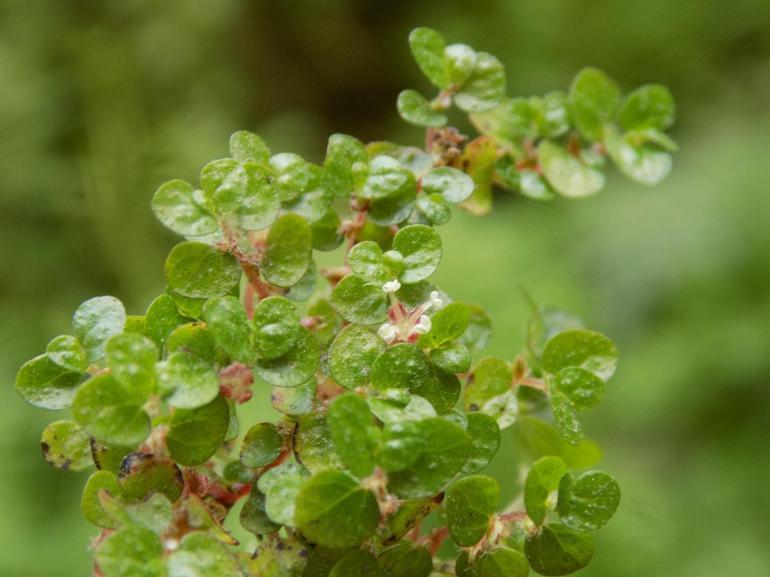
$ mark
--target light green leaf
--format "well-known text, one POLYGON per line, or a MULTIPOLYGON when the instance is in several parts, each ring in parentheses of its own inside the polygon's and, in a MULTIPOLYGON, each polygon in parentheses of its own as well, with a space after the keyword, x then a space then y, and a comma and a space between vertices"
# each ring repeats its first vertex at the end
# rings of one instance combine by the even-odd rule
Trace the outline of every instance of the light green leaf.
POLYGON ((443 499, 443 495, 439 495, 426 498, 406 499, 401 502, 396 510, 387 519, 387 533, 382 541, 384 545, 389 545, 397 542, 417 525, 421 521, 433 511, 439 507, 443 499))
POLYGON ((213 203, 218 213, 225 217, 234 217, 238 227, 247 230, 260 230, 270 225, 276 217, 280 209, 280 201, 277 193, 271 184, 266 175, 263 167, 253 163, 246 163, 232 169, 213 193, 213 203))
POLYGON ((438 88, 446 88, 449 83, 444 57, 445 47, 445 42, 442 36, 435 30, 425 27, 413 29, 409 36, 409 43, 413 57, 425 76, 438 88))
POLYGON ((619 485, 614 478, 605 473, 597 471, 589 471, 575 478, 570 475, 566 475, 560 480, 557 510, 563 524, 572 529, 580 532, 595 531, 605 525, 614 515, 620 503, 621 494, 619 485))
POLYGON ((72 410, 75 421, 96 439, 113 444, 134 446, 144 440, 150 431, 150 421, 142 406, 146 400, 146 392, 128 389, 122 385, 111 375, 104 374, 92 378, 79 388, 74 399, 72 410))
POLYGON ((251 342, 251 328, 243 306, 237 298, 230 296, 224 296, 208 300, 202 309, 202 315, 217 345, 221 348, 233 359, 248 365, 253 364, 255 352, 251 342))
POLYGON ((251 161, 261 163, 267 163, 271 153, 262 138, 255 134, 245 130, 235 132, 230 136, 229 147, 231 157, 239 162, 247 162, 251 161))
POLYGON ((206 533, 200 532, 194 532, 186 535, 182 540, 178 548, 167 559, 167 577, 210 577, 214 576, 243 577, 243 573, 234 557, 223 543, 206 533))
POLYGON ((154 299, 149 306, 146 312, 144 333, 149 337, 161 348, 166 340, 176 327, 184 323, 185 319, 180 313, 172 297, 167 294, 163 294, 154 299))
POLYGON ((265 359, 276 359, 288 353, 295 347, 303 335, 300 323, 300 318, 295 305, 285 298, 278 296, 273 296, 260 301, 254 310, 252 321, 254 328, 254 344, 259 355, 265 359))
POLYGON ((169 453, 174 460, 181 465, 192 467, 206 462, 217 450, 222 444, 227 433, 230 417, 230 411, 226 400, 222 396, 218 396, 207 405, 192 409, 176 409, 172 415, 166 440, 169 453))
POLYGON ((73 316, 73 331, 88 352, 88 359, 92 362, 100 360, 104 355, 106 343, 112 336, 123 332, 126 320, 126 314, 122 303, 116 298, 109 296, 103 296, 90 299, 81 304, 73 316))
POLYGON ((123 333, 114 336, 107 342, 106 349, 107 364, 110 368, 113 376, 118 382, 132 390, 141 391, 147 396, 155 389, 155 365, 159 352, 154 342, 145 336, 134 333, 123 333))
POLYGON ((112 471, 101 470, 93 473, 87 481, 82 494, 80 505, 83 516, 90 522, 98 527, 105 528, 116 528, 117 522, 104 510, 99 497, 100 492, 104 491, 116 497, 120 496, 120 489, 116 476, 112 471))
POLYGON ((411 124, 424 127, 438 127, 446 125, 448 119, 446 115, 440 111, 433 108, 432 104, 423 95, 416 91, 411 89, 406 89, 399 93, 397 100, 397 109, 402 119, 411 124))
POLYGON ((458 302, 453 302, 438 311, 431 317, 432 325, 431 331, 427 335, 427 340, 434 346, 439 346, 456 339, 460 338, 465 331, 470 321, 470 312, 468 308, 464 303, 458 302))
POLYGON ((528 515, 535 524, 540 525, 544 522, 547 511, 555 509, 557 492, 559 487, 559 483, 567 471, 567 467, 563 460, 555 456, 546 456, 535 462, 527 475, 524 491, 524 501, 528 515))
POLYGON ((374 467, 374 457, 375 443, 371 433, 373 426, 373 419, 372 414, 365 400, 353 393, 347 393, 336 398, 329 407, 327 420, 332 440, 336 451, 347 468, 358 477, 364 477, 370 474, 374 467))
POLYGON ((333 207, 328 209, 320 218, 311 223, 311 227, 313 238, 313 249, 323 251, 331 251, 337 248, 342 242, 344 238, 340 231, 341 227, 341 220, 336 210, 333 207))
POLYGON ((184 296, 198 298, 208 298, 225 295, 240 281, 241 270, 237 261, 232 255, 225 253, 205 244, 194 242, 184 242, 175 246, 169 254, 165 264, 165 273, 169 284, 175 291, 184 296))
POLYGON ((468 348, 463 344, 459 342, 451 342, 443 345, 430 351, 430 361, 437 367, 445 371, 452 373, 463 373, 469 370, 471 366, 471 354, 468 348))
POLYGON ((297 283, 304 274, 310 263, 312 255, 312 232, 309 225, 305 219, 295 214, 283 214, 271 227, 266 240, 265 254, 261 264, 261 270, 266 280, 272 284, 282 287, 289 287, 297 283))
POLYGON ((422 194, 417 197, 416 203, 416 207, 419 217, 417 222, 437 226, 445 224, 451 219, 452 214, 450 205, 447 202, 441 195, 437 194, 426 195, 422 194))
POLYGON ((550 382, 566 396, 577 411, 585 411, 596 407, 603 401, 605 393, 605 385, 603 380, 593 373, 578 367, 569 367, 559 371, 550 382))
POLYGON ((357 185, 357 169, 368 164, 368 156, 364 145, 356 138, 343 134, 334 134, 329 137, 324 165, 324 169, 336 196, 345 197, 349 195, 357 185), (355 166, 360 163, 359 167, 355 166))
POLYGON ((318 342, 310 331, 304 327, 300 327, 299 337, 294 347, 283 355, 274 359, 260 358, 254 368, 256 373, 263 379, 274 386, 288 387, 301 385, 314 375, 320 364, 320 348, 318 342))
POLYGON ((585 68, 578 73, 571 85, 569 95, 569 105, 571 115, 576 127, 585 138, 596 141, 602 140, 604 129, 613 119, 620 103, 620 91, 616 84, 602 72, 594 68, 585 68))
POLYGON ((561 457, 570 468, 575 469, 587 468, 595 464, 600 460, 602 455, 600 450, 594 442, 584 438, 575 446, 565 443, 552 425, 538 418, 524 416, 518 418, 513 428, 516 451, 533 461, 544 456, 553 455, 561 457))
POLYGON ((482 215, 488 213, 492 206, 492 181, 498 154, 498 143, 490 137, 480 137, 471 141, 465 148, 457 163, 458 166, 464 166, 463 170, 474 180, 475 186, 474 193, 459 206, 473 215, 482 215))
POLYGON ((542 359, 543 368, 547 373, 555 374, 564 368, 575 367, 585 369, 605 381, 611 377, 616 367, 618 352, 613 342, 600 333, 579 329, 570 329, 557 334, 547 341, 543 352, 542 359))
POLYGON ((534 571, 545 576, 558 576, 570 574, 586 566, 593 556, 595 544, 590 534, 577 533, 560 524, 551 524, 545 526, 538 532, 527 537, 524 549, 526 557, 534 571))
POLYGON ((333 289, 331 303, 335 311, 343 318, 351 323, 364 324, 372 324, 382 322, 387 318, 388 303, 386 294, 381 286, 368 283, 361 277, 353 273, 343 278, 333 289))
POLYGON ((375 531, 380 517, 376 498, 370 491, 360 488, 355 480, 347 474, 332 470, 325 470, 306 481, 296 499, 295 519, 300 530, 309 540, 323 546, 335 548, 358 546, 375 531))
POLYGON ((633 130, 649 128, 664 130, 673 124, 675 116, 675 103, 670 91, 664 86, 657 84, 648 84, 638 88, 626 96, 623 102, 618 115, 620 124, 627 130, 633 130))
POLYGON ((574 408, 566 396, 558 390, 550 390, 550 399, 554 421, 554 425, 559 433, 563 440, 572 445, 578 445, 583 437, 582 430, 574 408))
POLYGON ((475 186, 472 178, 463 172, 457 169, 449 167, 438 167, 430 171, 422 180, 422 189, 425 194, 441 194, 446 201, 452 203, 458 203, 467 199, 473 192, 475 186))
POLYGON ((276 532, 281 529, 281 525, 274 522, 268 517, 265 508, 265 495, 258 488, 256 483, 254 483, 249 496, 245 502, 243 507, 239 515, 239 520, 242 526, 248 531, 257 535, 263 535, 276 532))
POLYGON ((88 359, 86 350, 76 337, 69 335, 60 335, 49 342, 46 352, 49 359, 67 371, 78 372, 85 372, 88 367, 88 359))
POLYGON ((353 273, 359 276, 369 283, 382 284, 395 277, 395 276, 386 264, 382 250, 376 242, 370 241, 363 241, 353 246, 348 253, 348 263, 353 273))
POLYGON ((318 412, 312 412, 300 417, 295 430, 293 440, 294 455, 298 462, 311 472, 316 473, 331 468, 338 469, 342 468, 343 463, 335 449, 326 415, 318 412))
POLYGON ((457 545, 465 547, 473 546, 483 538, 489 528, 490 519, 500 505, 500 489, 498 483, 490 477, 479 475, 474 475, 457 480, 450 485, 446 492, 444 503, 449 531, 452 538, 457 545))
POLYGON ((53 466, 60 469, 78 471, 85 469, 93 465, 91 454, 90 439, 86 433, 74 422, 61 420, 49 424, 42 433, 41 446, 44 459, 53 466))
POLYGON ((451 85, 461 86, 467 81, 474 71, 477 63, 477 56, 475 51, 469 46, 462 44, 453 44, 448 46, 444 50, 444 61, 448 82, 451 85))
POLYGON ((466 112, 478 112, 493 109, 505 95, 506 87, 505 71, 501 62, 493 55, 479 51, 476 55, 476 64, 468 80, 462 85, 459 92, 455 95, 454 102, 460 109, 466 112))
POLYGON ((206 405, 212 401, 219 393, 220 388, 218 374, 208 362, 190 353, 182 351, 177 351, 170 354, 165 361, 157 363, 157 371, 160 390, 166 401, 171 405, 180 409, 192 409, 206 405))
POLYGON ((642 145, 631 144, 625 137, 615 134, 610 134, 607 138, 607 149, 610 157, 616 165, 625 175, 639 183, 652 186, 663 180, 671 170, 672 162, 671 154, 642 145))
POLYGON ((465 303, 469 311, 469 323, 466 330, 459 340, 463 344, 467 346, 472 351, 479 351, 485 349, 491 336, 492 326, 490 317, 479 305, 465 303))
POLYGON ((423 280, 432 275, 438 267, 442 254, 442 245, 440 236, 433 228, 423 225, 411 225, 400 229, 393 239, 393 249, 399 252, 404 257, 403 266, 403 271, 400 276, 401 282, 409 284, 423 280))
POLYGON ((187 236, 201 236, 215 232, 218 227, 217 220, 208 210, 203 192, 195 189, 188 183, 182 180, 172 180, 161 185, 154 194, 151 205, 154 214, 163 225, 180 235, 187 236))
POLYGON ((217 350, 213 337, 209 328, 205 323, 196 322, 179 325, 168 337, 166 347, 166 351, 169 355, 177 351, 191 354, 212 365, 217 364, 226 360, 222 352, 217 350))
POLYGON ((141 452, 132 452, 127 455, 122 462, 118 477, 122 500, 130 502, 144 502, 153 494, 158 493, 162 494, 171 502, 177 501, 180 497, 184 487, 184 483, 181 471, 177 465, 168 459, 157 458, 153 455, 141 452))
POLYGON ((35 406, 46 409, 55 410, 70 407, 77 388, 83 379, 82 373, 70 371, 55 363, 49 358, 47 354, 43 354, 32 359, 24 364, 17 373, 15 381, 15 389, 26 401, 35 406))
POLYGON ((266 495, 265 510, 270 520, 278 524, 292 527, 296 526, 294 519, 296 497, 305 481, 311 475, 306 469, 295 462, 288 462, 268 470, 260 477, 257 483, 258 490, 266 495))
POLYGON ((328 361, 331 374, 339 385, 351 389, 366 385, 369 381, 370 372, 375 360, 386 348, 385 342, 372 331, 365 327, 359 325, 351 324, 340 331, 329 349, 328 361))
POLYGON ((543 140, 538 146, 537 151, 541 166, 546 177, 553 188, 564 196, 572 198, 580 198, 592 195, 603 188, 605 180, 601 172, 584 164, 577 158, 569 153, 560 146, 548 140, 543 140))
POLYGON ((485 357, 480 360, 473 369, 472 377, 469 381, 464 394, 464 402, 466 411, 479 411, 488 401, 509 391, 512 386, 513 374, 509 365, 503 360, 493 357, 485 357))
POLYGON ((240 451, 240 460, 243 465, 250 468, 255 468, 262 467, 274 462, 280 455, 282 451, 284 443, 283 436, 273 424, 269 423, 258 423, 250 428, 243 440, 240 451))
POLYGON ((99 545, 95 552, 95 561, 104 577, 163 577, 165 573, 162 563, 163 548, 159 536, 149 529, 137 526, 127 526, 110 535, 103 541, 99 545))
POLYGON ((284 414, 291 416, 300 416, 308 413, 313 410, 316 398, 317 386, 315 378, 312 378, 296 387, 273 387, 271 397, 271 403, 274 409, 284 414))

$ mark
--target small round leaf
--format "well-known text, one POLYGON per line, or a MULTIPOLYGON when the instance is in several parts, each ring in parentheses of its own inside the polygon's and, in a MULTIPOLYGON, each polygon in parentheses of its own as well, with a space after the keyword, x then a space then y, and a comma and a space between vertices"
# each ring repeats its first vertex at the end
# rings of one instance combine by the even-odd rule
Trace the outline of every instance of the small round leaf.
POLYGON ((198 298, 208 298, 225 295, 240 281, 241 270, 235 258, 231 255, 205 244, 194 242, 184 242, 175 246, 169 254, 165 264, 165 274, 170 286, 177 292, 184 296, 198 298))

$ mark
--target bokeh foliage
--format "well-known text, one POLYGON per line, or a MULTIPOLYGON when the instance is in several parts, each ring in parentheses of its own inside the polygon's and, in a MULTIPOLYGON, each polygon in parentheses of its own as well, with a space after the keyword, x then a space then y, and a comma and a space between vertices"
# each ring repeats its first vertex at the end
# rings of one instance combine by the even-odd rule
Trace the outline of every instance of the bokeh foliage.
MULTIPOLYGON (((524 285, 539 301, 563 304, 617 339, 624 359, 604 410, 587 424, 592 436, 606 439, 604 468, 618 472, 626 498, 616 521, 600 535, 601 552, 584 574, 610 575, 622 564, 626 575, 643 575, 654 566, 674 575, 758 574, 767 563, 766 520, 756 514, 770 505, 758 477, 767 466, 768 354, 770 252, 768 180, 762 159, 770 120, 762 104, 767 101, 770 10, 760 0, 729 3, 665 2, 524 3, 488 0, 474 3, 311 1, 275 2, 138 2, 133 5, 5 1, 0 22, 0 70, 6 80, 1 101, 0 242, 2 334, 2 451, 7 457, 2 480, 9 504, 0 527, 2 573, 37 576, 86 573, 87 556, 81 551, 89 530, 79 518, 76 496, 82 480, 55 474, 34 452, 44 417, 19 401, 10 388, 17 365, 37 352, 50 335, 67 331, 70 311, 89 294, 118 294, 135 309, 160 289, 162 261, 171 241, 146 208, 158 183, 180 174, 192 179, 200 163, 221 153, 220 144, 236 127, 255 128, 278 149, 296 150, 318 160, 327 132, 340 131, 366 138, 418 139, 419 131, 401 128, 392 103, 397 92, 418 78, 402 42, 409 28, 424 22, 498 55, 507 64, 510 92, 530 94, 564 86, 576 69, 589 64, 604 68, 625 87, 655 80, 670 86, 683 112, 676 136, 682 146, 673 178, 652 192, 618 181, 591 203, 542 207, 520 202, 499 202, 496 214, 478 221, 458 216, 444 238, 448 259, 437 278, 453 295, 483 304, 497 321, 492 351, 505 356, 523 344, 519 328, 529 312, 515 285, 524 285)), ((499 459, 496 476, 509 480, 511 463, 499 459)))

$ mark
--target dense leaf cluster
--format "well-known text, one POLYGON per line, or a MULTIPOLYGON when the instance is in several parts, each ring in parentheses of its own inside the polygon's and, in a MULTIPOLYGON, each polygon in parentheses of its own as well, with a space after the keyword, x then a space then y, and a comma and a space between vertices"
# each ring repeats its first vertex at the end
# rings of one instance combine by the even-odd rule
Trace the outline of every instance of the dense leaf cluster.
POLYGON ((511 361, 482 355, 492 322, 480 307, 454 300, 429 282, 442 257, 442 241, 435 227, 449 221, 452 203, 477 213, 489 210, 493 182, 542 200, 560 194, 577 198, 597 191, 605 181, 599 169, 608 154, 623 171, 644 182, 655 182, 668 171, 671 142, 662 132, 673 120, 673 103, 665 88, 644 86, 621 100, 617 87, 597 70, 583 70, 568 92, 527 99, 506 98, 503 67, 495 57, 458 44, 446 46, 439 33, 424 28, 413 31, 409 41, 420 68, 441 93, 431 103, 411 89, 400 94, 397 108, 409 122, 430 126, 426 151, 379 141, 366 146, 351 136, 332 135, 322 167, 290 153, 273 154, 257 135, 237 131, 230 140, 230 156, 205 165, 197 186, 177 179, 160 186, 151 205, 160 222, 187 239, 173 247, 164 266, 168 287, 141 315, 128 315, 120 301, 108 296, 89 299, 75 311, 71 334, 59 336, 17 373, 16 389, 29 403, 48 410, 71 409, 71 419, 53 422, 42 434, 43 456, 55 467, 77 471, 95 468, 82 493, 82 514, 102 531, 94 543, 95 575, 107 577, 259 576, 524 577, 532 569, 543 575, 566 575, 587 565, 595 551, 591 534, 611 519, 621 499, 618 485, 607 473, 586 470, 599 459, 598 448, 582 436, 578 415, 601 404, 618 356, 614 343, 564 314, 535 306, 527 331, 527 349, 511 361), (501 504, 499 482, 480 473, 496 455, 504 429, 512 431, 524 456, 531 459, 521 499, 501 504), (237 406, 250 401, 253 387, 272 387, 272 406, 282 415, 278 421, 240 426, 237 406), (222 523, 237 502, 241 525, 258 537, 256 551, 241 551, 222 523), (483 135, 471 141, 444 125, 451 102, 471 116, 483 135), (317 269, 313 252, 338 250, 345 262, 338 268, 317 269))

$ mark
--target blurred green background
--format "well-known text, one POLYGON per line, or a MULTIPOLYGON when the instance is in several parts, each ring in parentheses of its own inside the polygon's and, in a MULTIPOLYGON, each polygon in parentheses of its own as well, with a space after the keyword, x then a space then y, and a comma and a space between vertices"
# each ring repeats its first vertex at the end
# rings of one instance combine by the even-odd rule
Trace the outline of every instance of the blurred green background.
MULTIPOLYGON (((0 471, 0 575, 36 577, 89 575, 88 538, 96 533, 79 517, 78 502, 84 475, 54 471, 39 457, 39 433, 52 416, 26 405, 13 391, 14 372, 22 362, 43 350, 49 338, 68 330, 70 314, 83 299, 103 293, 118 296, 136 313, 163 287, 162 262, 174 239, 153 220, 148 203, 159 182, 175 177, 194 180, 205 161, 225 155, 228 134, 242 127, 260 132, 276 151, 292 150, 320 161, 328 134, 339 130, 366 140, 385 138, 420 144, 422 134, 398 121, 393 102, 404 87, 427 88, 408 53, 407 32, 417 24, 439 28, 446 37, 497 54, 506 65, 510 94, 525 95, 566 88, 573 74, 585 64, 603 68, 626 89, 651 80, 668 84, 677 98, 680 112, 674 134, 681 146, 672 176, 661 186, 648 190, 614 175, 604 193, 587 201, 541 204, 507 196, 497 198, 495 214, 478 220, 458 213, 445 229, 445 258, 437 280, 455 298, 481 303, 496 319, 492 352, 511 356, 521 348, 527 309, 516 288, 523 284, 541 302, 571 310, 618 341, 623 357, 606 402, 586 423, 588 432, 606 448, 602 467, 617 474, 625 493, 617 519, 599 533, 599 552, 582 576, 767 576, 770 565, 770 514, 770 199, 770 4, 765 0, 706 1, 700 0, 377 1, 335 0, 130 0, 126 2, 1 0, 0 5, 0 295, 0 471)), ((497 463, 503 483, 514 483, 514 472, 497 463)))

